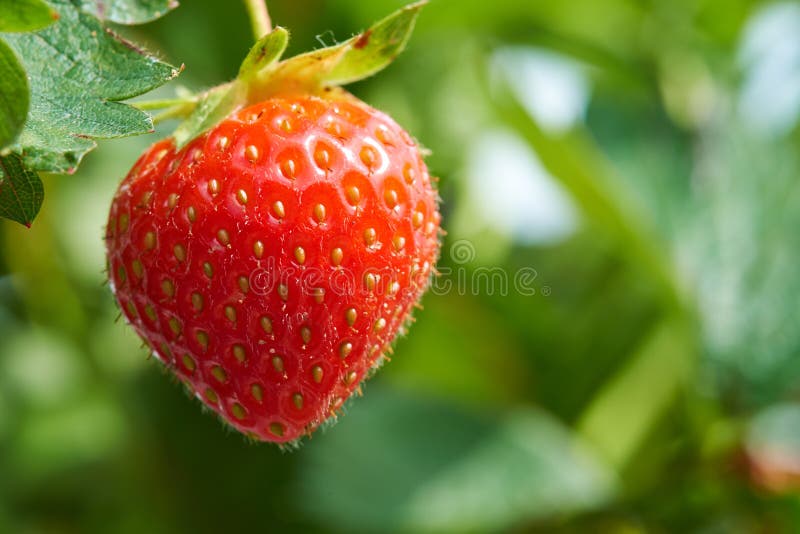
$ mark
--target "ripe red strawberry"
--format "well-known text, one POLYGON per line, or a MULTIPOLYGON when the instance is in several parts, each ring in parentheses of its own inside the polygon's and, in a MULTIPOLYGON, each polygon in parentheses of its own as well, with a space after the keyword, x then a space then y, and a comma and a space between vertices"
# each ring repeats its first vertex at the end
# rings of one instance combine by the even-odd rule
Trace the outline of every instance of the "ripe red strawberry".
POLYGON ((236 112, 177 151, 171 138, 155 144, 143 154, 120 186, 109 212, 107 246, 112 287, 125 317, 154 350, 154 354, 202 400, 238 430, 266 441, 287 442, 309 433, 338 409, 383 357, 425 289, 438 253, 439 215, 435 193, 416 144, 390 117, 352 98, 299 96, 271 99, 236 112))

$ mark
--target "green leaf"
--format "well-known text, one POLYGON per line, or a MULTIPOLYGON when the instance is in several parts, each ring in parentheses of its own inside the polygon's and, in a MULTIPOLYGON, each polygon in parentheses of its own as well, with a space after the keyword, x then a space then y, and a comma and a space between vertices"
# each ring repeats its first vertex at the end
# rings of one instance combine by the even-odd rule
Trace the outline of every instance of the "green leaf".
POLYGON ((10 219, 27 226, 31 224, 39 210, 43 201, 44 193, 42 184, 37 174, 25 168, 21 157, 16 154, 12 153, 6 156, 0 156, 0 216, 10 219))
POLYGON ((79 0, 79 4, 83 10, 94 15, 99 19, 127 25, 139 24, 159 18, 179 5, 176 0, 79 0))
POLYGON ((239 79, 246 79, 253 76, 263 69, 271 65, 279 59, 287 47, 289 38, 289 32, 285 29, 281 27, 276 27, 273 31, 261 38, 251 49, 241 65, 239 73, 239 79))
POLYGON ((230 83, 213 88, 202 95, 197 105, 189 116, 175 131, 173 136, 179 149, 204 131, 219 122, 235 110, 241 103, 241 86, 235 83, 230 83))
POLYGON ((420 10, 428 1, 423 1, 412 4, 400 9, 378 22, 362 33, 341 44, 302 54, 283 61, 264 71, 259 84, 255 84, 250 90, 251 95, 250 100, 262 100, 271 95, 293 89, 301 89, 308 92, 320 91, 323 87, 347 84, 366 78, 380 71, 393 61, 404 49, 413 30, 415 22, 420 10))
POLYGON ((21 57, 30 79, 31 101, 28 120, 14 147, 16 151, 24 154, 26 165, 35 170, 51 172, 72 172, 85 154, 95 146, 94 138, 113 138, 152 132, 152 121, 146 113, 117 101, 139 95, 163 84, 178 75, 179 70, 158 60, 115 35, 94 17, 81 11, 68 0, 54 0, 61 16, 58 23, 37 33, 8 35, 9 43, 21 57))
POLYGON ((28 112, 29 102, 29 94, 26 74, 15 54, 1 38, 0 41, 0 148, 4 147, 15 138, 23 126, 28 112))
POLYGON ((378 22, 360 35, 354 37, 337 47, 344 51, 339 60, 325 77, 325 81, 330 84, 340 85, 354 82, 370 76, 385 68, 391 62, 404 50, 413 30, 419 11, 428 1, 423 1, 406 6, 378 22))
POLYGON ((47 3, 42 0, 3 0, 0 4, 0 32, 25 32, 38 30, 49 25, 58 19, 58 14, 49 7, 47 3))
POLYGON ((616 485, 610 474, 575 440, 570 431, 542 411, 526 408, 488 418, 471 415, 447 405, 413 396, 388 395, 379 391, 370 391, 368 402, 355 404, 350 413, 318 442, 314 441, 303 450, 300 495, 296 502, 305 503, 307 513, 324 525, 335 524, 344 531, 475 532, 499 531, 527 521, 534 521, 596 507, 611 497, 616 485))

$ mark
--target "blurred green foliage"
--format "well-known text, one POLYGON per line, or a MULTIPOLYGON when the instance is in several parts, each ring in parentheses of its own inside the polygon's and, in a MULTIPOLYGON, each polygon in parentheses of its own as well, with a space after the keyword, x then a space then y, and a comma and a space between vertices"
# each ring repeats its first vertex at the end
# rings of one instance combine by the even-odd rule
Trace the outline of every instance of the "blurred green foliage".
MULTIPOLYGON (((121 323, 104 280, 102 230, 112 193, 139 152, 171 126, 162 127, 155 135, 102 143, 75 176, 44 177, 48 194, 41 215, 30 230, 2 221, 0 230, 0 532, 451 532, 477 531, 610 532, 792 532, 800 522, 800 333, 799 218, 800 7, 796 4, 733 0, 575 0, 568 2, 433 0, 423 12, 408 50, 386 71, 351 88, 359 97, 391 114, 433 152, 427 164, 439 178, 446 235, 436 288, 426 296, 410 334, 397 342, 394 359, 370 382, 339 423, 288 454, 230 433, 150 361, 132 330, 121 323), (490 273, 506 275, 507 291, 490 273)), ((186 69, 177 83, 197 90, 231 78, 251 43, 244 9, 237 2, 186 0, 180 8, 150 25, 120 30, 186 69)), ((402 0, 270 0, 273 21, 292 30, 291 53, 343 40, 402 4, 402 0)), ((171 96, 176 81, 155 94, 171 96)))

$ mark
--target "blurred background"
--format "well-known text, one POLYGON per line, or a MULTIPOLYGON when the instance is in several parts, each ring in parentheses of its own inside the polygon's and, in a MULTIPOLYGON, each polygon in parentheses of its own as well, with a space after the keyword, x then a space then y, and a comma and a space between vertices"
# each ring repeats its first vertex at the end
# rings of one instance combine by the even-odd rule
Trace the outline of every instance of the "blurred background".
MULTIPOLYGON (((112 194, 140 151, 175 126, 166 124, 155 135, 101 143, 75 176, 47 176, 44 209, 31 229, 0 221, 0 533, 417 532, 795 532, 800 521, 800 166, 800 3, 739 0, 434 0, 423 12, 408 50, 381 75, 349 88, 363 100, 390 113, 432 152, 427 164, 440 179, 445 237, 438 279, 408 336, 397 341, 395 355, 336 425, 289 453, 233 435, 148 359, 133 331, 121 322, 104 279, 103 228, 112 194)), ((119 30, 185 70, 178 80, 148 97, 171 96, 179 84, 197 91, 233 77, 251 42, 245 11, 238 1, 185 0, 181 7, 151 25, 119 30)), ((268 0, 274 22, 292 29, 291 53, 342 41, 403 4, 403 0, 268 0)))

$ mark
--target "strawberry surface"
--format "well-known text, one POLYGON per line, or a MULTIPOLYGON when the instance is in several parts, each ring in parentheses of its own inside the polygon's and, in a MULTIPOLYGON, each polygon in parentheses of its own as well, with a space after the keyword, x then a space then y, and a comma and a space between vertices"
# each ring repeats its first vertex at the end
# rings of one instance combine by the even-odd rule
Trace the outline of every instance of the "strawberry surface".
POLYGON ((238 111, 177 151, 171 138, 155 144, 141 156, 117 191, 110 210, 106 239, 111 285, 122 312, 158 358, 204 402, 235 428, 262 441, 288 442, 308 434, 332 415, 381 361, 427 286, 439 249, 439 216, 435 191, 417 145, 390 117, 351 97, 333 99, 305 96, 271 99, 238 111))

